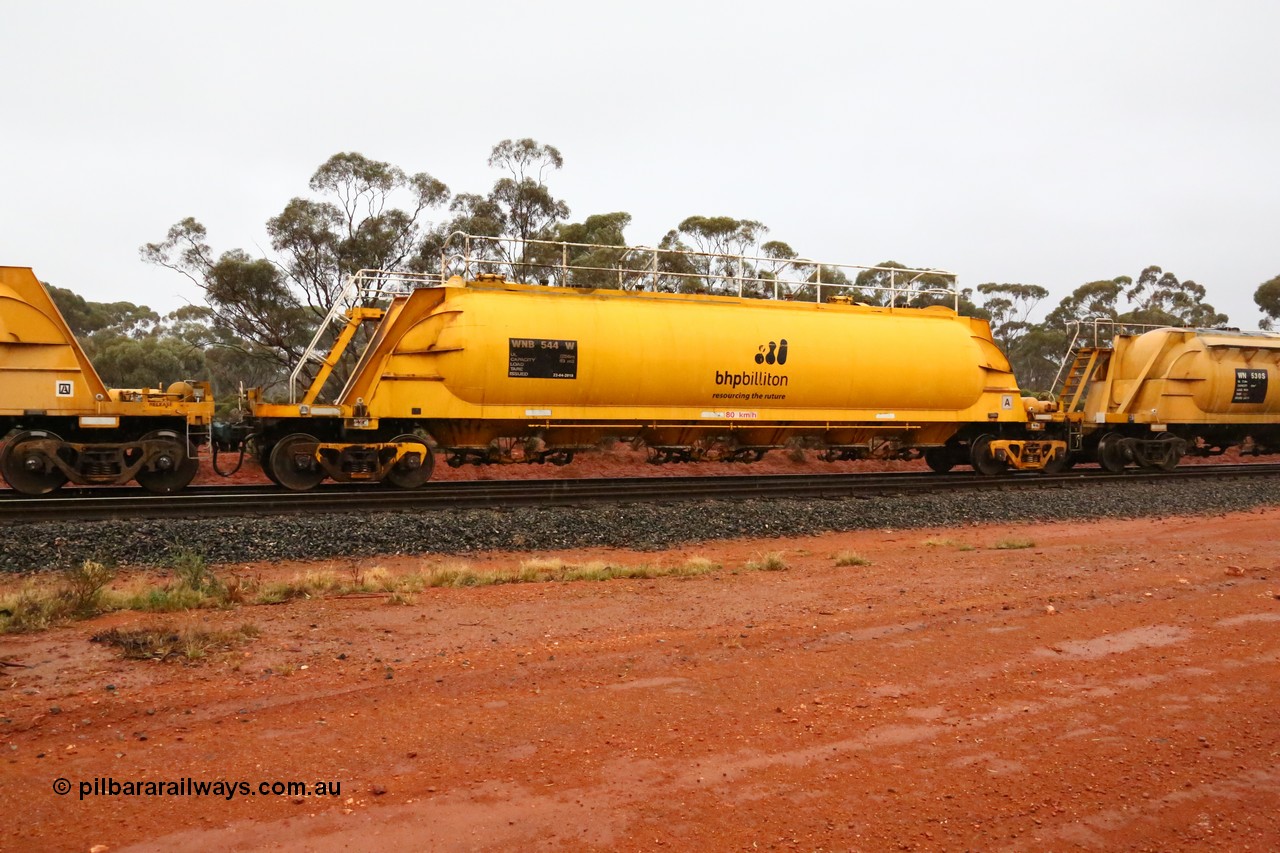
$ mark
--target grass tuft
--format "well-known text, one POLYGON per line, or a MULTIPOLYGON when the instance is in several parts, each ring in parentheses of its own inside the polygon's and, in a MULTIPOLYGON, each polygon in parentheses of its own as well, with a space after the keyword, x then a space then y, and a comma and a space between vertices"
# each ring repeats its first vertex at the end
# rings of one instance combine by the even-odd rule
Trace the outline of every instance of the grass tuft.
POLYGON ((993 546, 995 549, 1010 550, 1025 549, 1035 547, 1035 543, 1033 540, 1021 538, 1008 538, 999 541, 993 546))
POLYGON ((206 559, 201 553, 193 551, 178 551, 172 559, 172 569, 177 586, 193 591, 214 594, 220 593, 223 585, 210 568, 206 559))
POLYGON ((107 565, 90 560, 84 560, 79 567, 70 568, 64 572, 64 587, 60 594, 64 597, 70 615, 79 618, 86 618, 101 612, 105 587, 115 578, 115 570, 107 565))
POLYGON ((112 609, 152 612, 172 612, 198 609, 212 605, 213 601, 208 593, 178 585, 167 585, 162 587, 145 586, 140 589, 119 593, 112 596, 112 609))
POLYGON ((760 555, 746 563, 745 568, 749 571, 785 571, 788 567, 783 553, 775 551, 760 555))
POLYGON ((693 577, 720 569, 719 564, 705 558, 695 557, 675 565, 624 565, 598 561, 576 564, 556 558, 536 558, 523 561, 512 571, 477 571, 464 564, 450 564, 429 567, 420 577, 423 585, 429 587, 474 587, 516 583, 542 583, 584 581, 603 581, 619 579, 651 579, 661 577, 693 577))
POLYGON ((682 565, 678 567, 676 573, 679 576, 690 577, 709 573, 720 569, 722 565, 704 557, 697 556, 686 559, 682 565))
POLYGON ((208 657, 211 653, 231 651, 259 634, 258 628, 249 622, 232 631, 210 631, 199 629, 178 630, 169 625, 156 625, 129 629, 113 628, 96 634, 90 638, 92 642, 102 643, 117 648, 125 659, 166 661, 177 660, 191 662, 208 657))
POLYGON ((931 537, 924 540, 922 544, 928 547, 939 547, 954 548, 960 551, 970 551, 975 550, 974 546, 951 538, 943 537, 931 537))
POLYGON ((66 620, 70 614, 65 600, 48 587, 29 581, 17 592, 0 598, 0 633, 27 633, 43 630, 66 620))
POLYGON ((835 565, 839 567, 854 566, 868 566, 872 564, 870 560, 854 552, 847 551, 843 551, 835 556, 835 565))
POLYGON ((76 619, 89 618, 111 608, 106 595, 107 585, 115 578, 115 570, 105 564, 86 559, 79 566, 71 567, 61 572, 57 582, 30 580, 17 592, 0 598, 0 633, 23 633, 41 630, 76 619))

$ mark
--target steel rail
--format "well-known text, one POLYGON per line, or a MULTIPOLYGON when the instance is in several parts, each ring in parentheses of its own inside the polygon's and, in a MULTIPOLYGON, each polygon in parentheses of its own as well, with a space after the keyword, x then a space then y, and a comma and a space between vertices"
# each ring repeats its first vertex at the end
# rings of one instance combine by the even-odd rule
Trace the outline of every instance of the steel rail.
POLYGON ((420 512, 444 509, 654 503, 710 500, 862 498, 950 490, 989 490, 1058 488, 1124 482, 1159 482, 1222 477, 1280 477, 1280 464, 1191 465, 1171 472, 1130 471, 1114 475, 1097 469, 1074 470, 1055 475, 1025 474, 985 477, 967 472, 943 474, 921 473, 660 477, 444 482, 409 491, 374 485, 331 484, 309 492, 286 492, 271 486, 195 487, 176 495, 158 496, 127 488, 65 491, 54 496, 34 498, 9 493, 0 498, 0 526, 39 521, 139 520, 180 517, 199 518, 310 513, 420 512))

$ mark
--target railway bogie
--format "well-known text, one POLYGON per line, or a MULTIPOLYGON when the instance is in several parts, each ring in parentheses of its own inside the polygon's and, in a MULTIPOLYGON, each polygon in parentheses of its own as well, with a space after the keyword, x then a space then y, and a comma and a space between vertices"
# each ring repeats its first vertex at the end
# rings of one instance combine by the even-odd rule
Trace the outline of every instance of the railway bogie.
POLYGON ((424 484, 434 469, 434 456, 428 439, 414 432, 414 425, 401 425, 391 421, 379 422, 364 416, 347 418, 331 416, 329 407, 320 407, 317 413, 309 407, 294 407, 262 404, 256 406, 255 432, 252 438, 262 470, 273 482, 292 490, 307 490, 326 480, 348 483, 384 482, 404 488, 413 488, 424 484))

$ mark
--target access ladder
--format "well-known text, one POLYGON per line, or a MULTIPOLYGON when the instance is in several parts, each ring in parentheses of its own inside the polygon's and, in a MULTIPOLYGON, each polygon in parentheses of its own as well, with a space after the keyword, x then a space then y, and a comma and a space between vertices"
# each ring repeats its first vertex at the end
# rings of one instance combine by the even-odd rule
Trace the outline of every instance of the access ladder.
POLYGON ((1077 411, 1083 400, 1088 382, 1095 372, 1109 362, 1112 351, 1110 347, 1082 347, 1075 352, 1073 360, 1067 371, 1058 395, 1062 411, 1068 413, 1077 411))

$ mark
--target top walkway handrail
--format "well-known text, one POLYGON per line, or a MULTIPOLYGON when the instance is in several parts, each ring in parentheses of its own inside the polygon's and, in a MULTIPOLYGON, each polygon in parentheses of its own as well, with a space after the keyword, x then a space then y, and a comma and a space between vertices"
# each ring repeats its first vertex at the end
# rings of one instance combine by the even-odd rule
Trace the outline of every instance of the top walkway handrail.
POLYGON ((824 263, 807 259, 669 249, 483 236, 454 232, 442 248, 441 275, 446 279, 455 274, 469 280, 483 274, 498 274, 509 280, 563 287, 599 287, 612 289, 718 293, 746 298, 792 299, 808 291, 817 300, 850 289, 887 294, 886 305, 892 308, 918 295, 946 296, 957 311, 961 300, 956 275, 944 270, 824 263), (855 279, 863 272, 881 273, 889 285, 856 286, 855 279))

